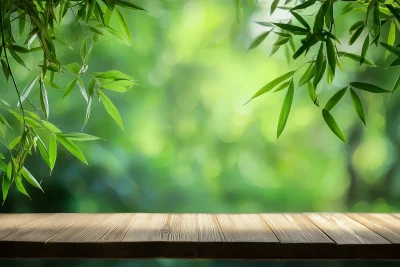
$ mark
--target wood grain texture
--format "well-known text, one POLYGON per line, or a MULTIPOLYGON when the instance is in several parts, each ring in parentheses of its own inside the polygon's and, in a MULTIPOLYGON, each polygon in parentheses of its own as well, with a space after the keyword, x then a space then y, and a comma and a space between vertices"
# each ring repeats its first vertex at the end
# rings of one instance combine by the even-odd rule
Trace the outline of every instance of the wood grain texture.
POLYGON ((315 259, 331 258, 334 250, 336 249, 334 242, 328 237, 315 225, 305 216, 302 214, 262 214, 263 217, 270 226, 281 243, 281 258, 288 259, 317 258, 315 259))
POLYGON ((400 259, 400 217, 395 214, 359 214, 317 213, 295 214, 290 213, 274 214, 205 214, 115 213, 110 214, 0 214, 0 258, 146 258, 181 258, 204 259, 400 259))
POLYGON ((46 252, 45 245, 46 241, 67 229, 69 227, 81 219, 87 216, 87 214, 55 214, 51 215, 44 215, 40 218, 38 218, 32 222, 27 224, 21 229, 5 237, 0 240, 0 255, 5 254, 5 256, 16 257, 23 257, 42 258, 46 257, 46 252))
POLYGON ((337 244, 336 252, 339 258, 374 259, 389 259, 393 258, 392 246, 390 242, 364 225, 352 219, 344 214, 336 213, 329 214, 327 213, 318 214, 314 213, 306 214, 306 216, 326 234, 337 244))

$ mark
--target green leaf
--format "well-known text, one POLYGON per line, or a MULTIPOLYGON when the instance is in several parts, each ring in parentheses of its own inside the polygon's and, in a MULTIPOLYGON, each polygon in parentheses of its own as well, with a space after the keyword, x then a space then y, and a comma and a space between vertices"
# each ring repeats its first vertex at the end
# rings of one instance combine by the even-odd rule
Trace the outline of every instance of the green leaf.
POLYGON ((324 59, 322 63, 322 66, 319 68, 318 69, 316 68, 317 73, 316 74, 314 77, 313 82, 313 87, 316 89, 319 83, 322 79, 324 75, 326 68, 327 63, 325 59, 324 59))
POLYGON ((349 43, 349 45, 352 45, 358 38, 361 34, 365 27, 365 24, 362 24, 361 26, 357 28, 357 29, 352 35, 350 38, 349 43))
POLYGON ((360 65, 364 63, 366 54, 368 50, 369 46, 369 34, 368 34, 365 39, 362 47, 362 51, 360 59, 360 65))
POLYGON ((19 37, 21 37, 23 33, 25 28, 26 17, 24 14, 23 16, 21 15, 19 19, 19 37))
POLYGON ((117 8, 115 8, 115 12, 117 17, 117 19, 121 28, 125 35, 128 41, 131 42, 131 37, 128 26, 127 25, 123 17, 117 8))
MULTIPOLYGON (((339 51, 338 54, 341 57, 346 57, 353 60, 353 61, 360 62, 361 60, 361 56, 354 54, 341 51, 339 51)), ((368 60, 366 59, 364 59, 363 63, 371 67, 376 67, 376 65, 368 60)))
POLYGON ((58 135, 57 134, 57 138, 60 143, 76 157, 80 160, 86 164, 88 164, 88 163, 84 156, 77 146, 71 141, 66 137, 58 135))
POLYGON ((7 81, 9 77, 9 70, 8 65, 4 59, 2 59, 0 60, 4 75, 6 79, 7 81))
POLYGON ((61 133, 61 130, 58 128, 53 124, 47 121, 43 120, 41 121, 42 123, 50 132, 55 133, 61 133))
POLYGON ((82 61, 84 61, 86 56, 87 46, 87 38, 85 37, 82 42, 80 50, 80 53, 82 61))
POLYGON ((366 124, 366 123, 364 111, 362 103, 359 97, 355 91, 351 88, 350 87, 350 91, 352 99, 353 104, 357 114, 361 120, 364 124, 365 126, 366 124))
POLYGON ((12 51, 14 51, 20 53, 29 53, 30 51, 30 50, 24 47, 17 45, 12 45, 11 47, 12 51))
POLYGON ((119 71, 115 70, 110 70, 112 71, 102 72, 96 72, 92 73, 93 76, 100 79, 104 79, 119 80, 133 80, 133 78, 119 71))
POLYGON ((391 92, 387 90, 372 84, 361 82, 351 82, 350 85, 355 88, 366 91, 374 93, 386 93, 391 92))
POLYGON ((311 63, 300 79, 299 83, 299 87, 305 84, 311 80, 315 75, 316 70, 315 65, 314 63, 311 63))
POLYGON ((252 96, 250 100, 245 103, 246 104, 252 100, 253 99, 263 94, 268 92, 274 88, 276 86, 282 82, 288 79, 294 75, 295 71, 291 71, 289 72, 284 74, 273 80, 267 84, 259 90, 252 96))
POLYGON ((49 148, 48 155, 49 153, 50 173, 53 170, 56 162, 57 156, 57 142, 56 136, 52 134, 50 137, 49 148))
POLYGON ((22 176, 23 176, 28 183, 44 192, 41 186, 30 172, 24 167, 23 167, 21 171, 22 176))
POLYGON ((285 82, 278 86, 274 91, 274 92, 278 92, 288 87, 291 81, 286 81, 288 82, 285 82))
MULTIPOLYGON (((21 99, 21 103, 23 103, 30 93, 36 82, 39 77, 40 76, 36 76, 35 79, 32 80, 31 83, 28 84, 27 87, 24 88, 22 92, 21 99)), ((19 107, 20 103, 18 100, 17 107, 19 107)))
POLYGON ((388 51, 393 54, 397 57, 400 58, 400 48, 398 47, 393 46, 382 42, 379 43, 388 51))
POLYGON ((354 31, 364 25, 365 25, 365 21, 363 20, 359 21, 358 21, 353 24, 349 29, 349 31, 350 33, 354 31))
POLYGON ((61 133, 56 135, 58 136, 62 136, 68 138, 69 140, 76 141, 91 141, 100 139, 100 138, 95 136, 83 133, 77 132, 73 132, 69 133, 61 133))
POLYGON ((326 123, 334 134, 338 137, 345 143, 347 143, 347 142, 343 134, 340 129, 340 128, 328 110, 322 109, 322 115, 326 123))
POLYGON ((51 170, 51 166, 49 158, 49 154, 47 149, 45 145, 41 139, 39 137, 38 139, 38 144, 37 142, 39 150, 39 151, 42 157, 45 162, 49 167, 51 170))
POLYGON ((69 95, 75 86, 78 80, 78 78, 76 78, 70 82, 67 86, 66 90, 63 96, 63 98, 64 98, 69 95))
POLYGON ((293 99, 294 93, 294 88, 293 79, 290 84, 283 103, 279 119, 277 131, 277 139, 281 135, 285 127, 290 111, 293 99))
POLYGON ((291 13, 302 25, 308 29, 312 29, 311 28, 307 22, 305 21, 303 17, 302 17, 297 13, 292 10, 291 13))
POLYGON ((316 94, 315 89, 311 82, 308 82, 307 85, 309 95, 311 100, 313 101, 314 105, 318 106, 319 108, 319 102, 316 94))
POLYGON ((49 117, 49 104, 48 102, 47 91, 43 82, 41 82, 40 91, 40 98, 41 106, 47 120, 49 117))
POLYGON ((271 31, 266 31, 268 32, 265 32, 256 37, 251 44, 248 49, 248 51, 254 48, 255 48, 264 41, 266 37, 270 34, 271 31))
POLYGON ((116 1, 116 5, 120 6, 124 8, 135 10, 137 10, 148 11, 143 8, 132 3, 125 1, 121 0, 117 0, 119 1, 116 1))
POLYGON ((400 76, 399 76, 396 81, 394 85, 392 90, 391 95, 393 95, 393 93, 399 89, 400 85, 400 76))
POLYGON ((131 89, 131 87, 135 85, 135 82, 130 80, 115 80, 117 81, 105 82, 107 83, 102 83, 101 86, 102 89, 106 89, 118 92, 125 92, 131 89))
POLYGON ((79 64, 75 62, 73 63, 72 63, 64 67, 67 69, 67 70, 76 75, 80 73, 81 69, 82 69, 81 66, 77 65, 79 64))
POLYGON ((18 191, 27 196, 30 198, 30 197, 23 185, 21 176, 17 176, 17 178, 15 180, 16 186, 18 190, 18 191))
POLYGON ((335 75, 336 63, 336 54, 334 46, 331 40, 332 39, 327 39, 326 42, 327 58, 328 64, 330 68, 331 72, 333 76, 335 75))
POLYGON ((279 46, 284 44, 288 42, 291 38, 282 38, 280 37, 274 44, 274 46, 279 46))
POLYGON ((79 88, 82 95, 86 101, 87 103, 88 101, 88 96, 83 82, 79 77, 77 81, 78 87, 79 88))
POLYGON ((271 5, 270 15, 272 15, 276 9, 279 3, 279 0, 274 0, 271 5))
POLYGON ((98 90, 99 96, 103 105, 108 113, 117 123, 124 132, 124 126, 120 115, 117 109, 110 99, 100 90, 98 90))
POLYGON ((326 104, 324 108, 325 110, 329 111, 339 102, 346 92, 347 91, 347 87, 345 87, 334 94, 329 100, 326 104))
POLYGON ((396 66, 400 65, 400 58, 396 58, 391 64, 390 67, 395 66, 396 66))
POLYGON ((264 22, 258 21, 260 22, 255 22, 258 24, 262 26, 269 27, 274 27, 274 25, 272 23, 268 22, 264 22))
POLYGON ((290 10, 295 10, 306 9, 306 8, 311 6, 315 4, 317 2, 314 0, 308 0, 301 4, 296 6, 290 10))
POLYGON ((284 30, 286 30, 296 35, 304 35, 309 33, 309 30, 301 27, 289 24, 279 23, 272 23, 276 26, 284 30))
MULTIPOLYGON (((393 46, 395 41, 395 37, 396 27, 394 20, 391 21, 393 22, 391 22, 389 31, 388 35, 388 39, 387 44, 393 46)), ((389 56, 390 52, 388 51, 386 51, 385 54, 385 59, 389 56)))
POLYGON ((16 145, 20 142, 21 138, 21 136, 16 137, 13 141, 12 141, 9 143, 8 148, 9 149, 11 150, 15 148, 16 145))
POLYGON ((29 70, 29 69, 25 64, 21 57, 19 57, 19 55, 13 51, 10 51, 11 56, 15 59, 15 61, 21 65, 22 66, 29 70))

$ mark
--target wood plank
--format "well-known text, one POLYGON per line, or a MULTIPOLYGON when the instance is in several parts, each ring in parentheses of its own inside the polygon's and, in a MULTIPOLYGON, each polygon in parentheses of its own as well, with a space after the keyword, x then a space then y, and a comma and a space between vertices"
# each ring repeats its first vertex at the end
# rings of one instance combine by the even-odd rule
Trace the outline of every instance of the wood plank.
POLYGON ((221 250, 209 247, 209 251, 213 250, 212 254, 214 258, 248 259, 256 259, 260 258, 269 259, 279 258, 279 242, 271 229, 259 214, 217 214, 216 217, 222 235, 226 243, 219 245, 224 245, 223 252, 221 254, 221 250))
POLYGON ((390 246, 390 242, 360 223, 343 214, 335 213, 323 213, 319 214, 315 213, 309 213, 305 215, 337 244, 337 257, 345 259, 351 258, 354 259, 360 258, 361 259, 392 259, 392 246, 390 246))
POLYGON ((400 239, 400 218, 393 214, 337 214, 325 213, 291 214, 287 213, 279 214, 181 214, 114 213, 110 214, 0 214, 0 258, 185 258, 208 259, 372 259, 398 259, 400 239))
POLYGON ((335 243, 328 237, 315 225, 307 218, 301 214, 262 214, 262 216, 269 225, 279 240, 281 247, 281 259, 304 259, 317 258, 322 259, 327 258, 331 258, 334 253, 335 247, 335 243))
POLYGON ((47 257, 54 258, 97 258, 118 257, 118 243, 122 240, 128 229, 136 217, 136 214, 91 214, 90 216, 86 217, 56 236, 48 240, 46 244, 47 257))
POLYGON ((147 258, 161 257, 174 258, 193 258, 198 257, 198 235, 197 216, 194 214, 149 214, 141 213, 137 218, 128 231, 123 239, 124 247, 123 251, 124 257, 147 258))
POLYGON ((40 218, 42 218, 45 216, 49 216, 52 214, 0 214, 0 239, 1 239, 18 231, 22 229, 27 225, 31 223, 40 218))
MULTIPOLYGON (((60 233, 71 226, 78 221, 88 215, 86 214, 54 214, 52 215, 42 215, 31 223, 27 224, 25 227, 14 233, 5 237, 0 240, 0 257, 17 257, 42 258, 46 257, 45 242, 49 239, 60 233)), ((18 220, 20 216, 16 216, 16 220, 18 220)))
POLYGON ((393 257, 399 260, 400 256, 400 219, 390 214, 371 214, 349 213, 348 216, 362 224, 375 232, 380 235, 394 244, 393 251, 393 257))

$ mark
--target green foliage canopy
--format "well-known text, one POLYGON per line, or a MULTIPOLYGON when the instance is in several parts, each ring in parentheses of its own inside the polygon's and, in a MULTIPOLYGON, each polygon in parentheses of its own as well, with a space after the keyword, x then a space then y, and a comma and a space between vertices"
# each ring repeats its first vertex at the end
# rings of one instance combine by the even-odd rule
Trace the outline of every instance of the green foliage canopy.
MULTIPOLYGON (((366 59, 367 52, 372 46, 385 48, 385 59, 392 53, 396 59, 389 65, 391 67, 400 65, 400 45, 395 45, 396 34, 400 29, 400 4, 397 0, 393 1, 377 0, 344 0, 340 1, 324 0, 307 0, 300 3, 290 0, 286 0, 283 6, 279 6, 280 0, 274 0, 270 8, 270 14, 274 13, 277 8, 288 10, 292 16, 290 20, 283 23, 269 22, 256 22, 269 29, 254 39, 248 50, 253 49, 262 43, 272 33, 278 35, 278 39, 274 44, 273 53, 285 46, 291 53, 293 61, 302 56, 306 57, 306 63, 294 70, 282 75, 265 85, 252 96, 250 100, 273 90, 277 91, 286 90, 286 96, 282 106, 281 115, 278 122, 277 137, 282 133, 289 115, 293 96, 293 83, 296 88, 306 85, 312 102, 321 109, 322 116, 330 129, 336 136, 346 143, 346 139, 336 121, 330 112, 349 90, 355 111, 362 122, 366 125, 365 113, 362 102, 358 94, 363 91, 374 94, 389 93, 393 94, 400 86, 400 75, 391 91, 385 89, 373 84, 362 82, 351 82, 344 88, 332 95, 324 107, 320 105, 316 91, 318 86, 322 87, 322 80, 325 75, 328 86, 332 84, 336 74, 336 69, 342 70, 343 63, 341 58, 347 58, 370 67, 377 67, 374 63, 366 59), (349 46, 353 45, 358 39, 365 38, 359 55, 342 51, 340 42, 336 35, 336 19, 351 13, 363 14, 364 19, 355 22, 348 27, 349 35, 349 46), (384 37, 382 33, 385 27, 388 27, 388 35, 384 37), (296 46, 295 40, 300 39, 300 45, 296 46), (307 18, 313 18, 312 23, 307 22, 307 18), (309 57, 309 51, 317 52, 309 57), (293 82, 298 75, 298 83, 293 82), (311 16, 304 15, 314 11, 311 16), (344 1, 346 3, 344 7, 340 6, 344 1)), ((236 4, 237 10, 243 10, 245 2, 238 0, 236 4)), ((253 1, 248 1, 249 6, 254 5, 253 1)), ((237 11, 237 13, 242 15, 243 11, 237 11)))
MULTIPOLYGON (((10 188, 14 183, 19 191, 29 197, 24 185, 24 181, 43 191, 41 185, 24 166, 26 158, 34 152, 39 153, 49 168, 51 173, 55 165, 57 157, 57 147, 59 143, 81 161, 88 164, 77 143, 83 141, 89 141, 99 139, 94 136, 80 132, 65 133, 49 121, 52 103, 49 103, 48 90, 63 90, 55 81, 55 75, 70 77, 71 80, 64 92, 62 97, 66 97, 74 90, 79 90, 88 105, 84 121, 84 126, 89 119, 93 100, 99 100, 107 112, 116 122, 123 131, 124 127, 120 114, 117 109, 106 93, 107 90, 123 93, 135 85, 135 79, 117 70, 110 70, 103 72, 89 72, 89 62, 93 47, 105 33, 112 35, 129 45, 131 41, 131 34, 119 9, 140 10, 144 9, 128 1, 116 0, 0 0, 0 25, 1 33, 0 60, 3 73, 6 79, 12 83, 18 97, 17 110, 1 98, 0 108, 5 112, 11 113, 15 119, 21 126, 21 134, 9 143, 1 142, 10 151, 8 155, 0 155, 0 168, 4 173, 2 183, 3 203, 6 199, 10 188), (59 25, 63 22, 70 21, 72 16, 72 22, 70 26, 76 26, 77 32, 77 40, 81 41, 80 50, 81 62, 60 62, 57 53, 56 44, 72 49, 71 45, 58 33, 59 25), (14 71, 15 66, 10 65, 11 58, 18 64, 37 73, 34 79, 23 89, 16 82, 14 71), (28 66, 23 58, 29 55, 33 58, 37 54, 42 55, 42 60, 34 62, 33 66, 28 66), (120 30, 113 28, 110 23, 114 15, 120 26, 120 30), (37 94, 40 101, 36 104, 29 99, 37 94), (47 145, 44 140, 49 140, 47 145), (35 91, 36 86, 40 89, 35 91)), ((4 138, 6 127, 11 128, 11 124, 0 113, 0 131, 4 138)))

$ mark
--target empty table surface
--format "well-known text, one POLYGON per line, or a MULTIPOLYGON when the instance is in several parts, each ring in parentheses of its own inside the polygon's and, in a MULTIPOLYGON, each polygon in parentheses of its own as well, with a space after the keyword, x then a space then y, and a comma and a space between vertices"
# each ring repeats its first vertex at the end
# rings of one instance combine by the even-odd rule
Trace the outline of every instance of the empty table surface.
POLYGON ((99 213, 93 214, 59 213, 57 214, 0 214, 0 258, 106 258, 110 259, 121 258, 181 258, 204 259, 400 259, 400 214, 314 213, 275 213, 253 214, 177 214, 155 213, 99 213))

